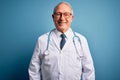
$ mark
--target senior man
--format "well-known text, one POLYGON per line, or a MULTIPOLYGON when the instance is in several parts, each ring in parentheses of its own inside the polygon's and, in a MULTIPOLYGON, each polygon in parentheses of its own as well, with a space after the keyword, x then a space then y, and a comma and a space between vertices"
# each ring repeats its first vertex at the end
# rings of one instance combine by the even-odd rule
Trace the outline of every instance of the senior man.
POLYGON ((29 70, 29 76, 30 80, 82 80, 95 80, 95 74, 93 62, 90 52, 87 42, 86 38, 82 35, 76 32, 72 31, 72 30, 70 27, 72 21, 74 17, 72 8, 70 4, 66 2, 61 2, 56 6, 55 6, 52 17, 56 28, 47 33, 40 36, 38 39, 33 55, 30 63, 29 70))

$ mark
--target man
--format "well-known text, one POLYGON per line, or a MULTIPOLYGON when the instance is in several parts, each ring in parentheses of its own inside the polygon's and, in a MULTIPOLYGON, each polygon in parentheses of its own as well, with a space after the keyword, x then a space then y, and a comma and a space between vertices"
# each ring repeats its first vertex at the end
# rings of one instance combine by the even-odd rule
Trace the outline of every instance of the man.
POLYGON ((74 17, 73 16, 73 12, 72 8, 69 3, 65 2, 62 2, 58 4, 54 9, 52 17, 56 28, 45 34, 39 37, 38 40, 35 50, 30 63, 29 70, 29 76, 30 80, 80 80, 82 77, 82 80, 95 80, 95 74, 94 70, 93 61, 89 50, 88 45, 86 40, 82 35, 72 31, 72 30, 70 27, 72 21, 74 17))

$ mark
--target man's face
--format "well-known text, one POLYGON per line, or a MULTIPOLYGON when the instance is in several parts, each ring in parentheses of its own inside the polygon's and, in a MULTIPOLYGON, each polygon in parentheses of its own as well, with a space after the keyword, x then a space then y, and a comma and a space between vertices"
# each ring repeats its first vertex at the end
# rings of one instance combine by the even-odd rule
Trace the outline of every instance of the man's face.
POLYGON ((71 14, 71 9, 68 5, 64 4, 60 4, 56 9, 54 14, 52 15, 54 23, 57 29, 58 30, 63 33, 67 31, 69 28, 71 24, 73 17, 72 12, 71 14))

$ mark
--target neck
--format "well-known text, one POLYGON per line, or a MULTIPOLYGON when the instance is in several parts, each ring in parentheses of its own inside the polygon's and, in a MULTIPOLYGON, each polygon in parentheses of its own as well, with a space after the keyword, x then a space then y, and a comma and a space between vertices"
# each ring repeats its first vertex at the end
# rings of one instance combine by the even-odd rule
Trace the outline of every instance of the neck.
POLYGON ((66 30, 63 29, 63 30, 56 29, 62 33, 64 33, 68 31, 69 29, 69 28, 66 30))

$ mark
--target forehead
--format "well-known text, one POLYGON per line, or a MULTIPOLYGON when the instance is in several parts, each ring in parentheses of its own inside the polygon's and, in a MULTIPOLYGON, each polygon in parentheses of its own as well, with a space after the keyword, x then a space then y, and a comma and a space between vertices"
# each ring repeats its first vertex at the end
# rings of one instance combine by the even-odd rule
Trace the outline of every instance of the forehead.
POLYGON ((56 8, 55 12, 71 12, 71 7, 68 5, 63 3, 63 4, 58 5, 56 8))

